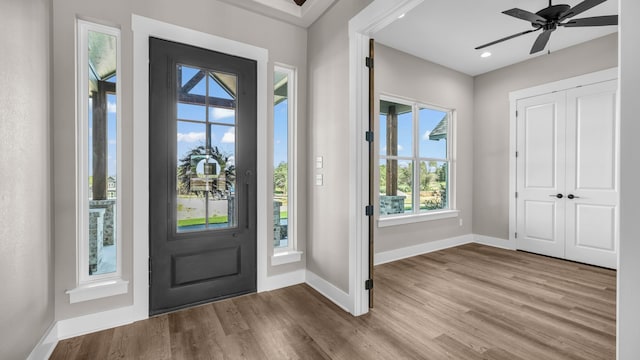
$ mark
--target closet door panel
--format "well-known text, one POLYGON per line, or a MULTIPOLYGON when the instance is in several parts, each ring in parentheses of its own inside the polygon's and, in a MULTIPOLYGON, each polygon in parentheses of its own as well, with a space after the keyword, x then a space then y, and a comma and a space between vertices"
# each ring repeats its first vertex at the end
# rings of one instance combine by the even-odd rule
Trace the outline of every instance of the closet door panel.
POLYGON ((516 163, 517 169, 517 248, 524 250, 551 256, 564 257, 564 203, 562 195, 564 191, 565 177, 565 156, 563 143, 565 135, 565 105, 564 93, 555 93, 519 100, 517 104, 517 147, 518 155, 516 163))
POLYGON ((616 81, 610 81, 567 90, 567 133, 566 150, 567 162, 566 193, 566 259, 607 267, 615 268, 617 263, 618 209, 618 132, 616 81))

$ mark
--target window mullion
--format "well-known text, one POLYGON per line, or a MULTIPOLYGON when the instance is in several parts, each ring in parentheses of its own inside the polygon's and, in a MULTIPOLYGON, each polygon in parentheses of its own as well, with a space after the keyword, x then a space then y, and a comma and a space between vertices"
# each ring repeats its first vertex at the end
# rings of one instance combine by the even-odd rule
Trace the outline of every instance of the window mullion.
POLYGON ((413 213, 420 213, 420 166, 421 166, 419 158, 419 141, 420 137, 419 130, 419 122, 418 105, 414 103, 412 107, 413 131, 413 170, 413 190, 412 194, 413 200, 413 213))

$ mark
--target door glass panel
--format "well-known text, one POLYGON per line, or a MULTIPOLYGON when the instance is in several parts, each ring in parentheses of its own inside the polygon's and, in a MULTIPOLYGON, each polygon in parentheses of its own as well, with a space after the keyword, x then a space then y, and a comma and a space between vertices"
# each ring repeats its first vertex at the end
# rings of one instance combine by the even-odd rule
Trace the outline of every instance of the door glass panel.
POLYGON ((180 88, 180 92, 192 95, 206 96, 206 81, 204 77, 204 73, 201 69, 193 67, 187 66, 178 66, 178 73, 180 88))
POLYGON ((233 228, 237 226, 237 210, 235 205, 236 187, 235 159, 236 149, 235 121, 236 109, 235 91, 237 78, 232 74, 224 74, 218 77, 211 74, 218 74, 205 69, 200 69, 178 64, 178 76, 184 76, 178 79, 177 122, 177 131, 176 228, 178 232, 200 231, 233 228))
POLYGON ((183 120, 189 120, 206 122, 206 107, 203 105, 196 105, 185 103, 179 102, 177 108, 178 113, 177 118, 183 120))

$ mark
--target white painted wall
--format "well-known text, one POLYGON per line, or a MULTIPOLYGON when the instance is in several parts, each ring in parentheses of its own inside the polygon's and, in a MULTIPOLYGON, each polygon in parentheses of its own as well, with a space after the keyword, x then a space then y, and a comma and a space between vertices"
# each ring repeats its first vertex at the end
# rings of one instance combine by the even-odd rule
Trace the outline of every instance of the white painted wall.
POLYGON ((0 271, 3 289, 0 301, 0 359, 25 359, 54 321, 53 293, 53 258, 51 248, 51 201, 50 101, 50 14, 51 2, 47 0, 9 0, 0 2, 0 43, 2 47, 0 58, 0 271))
POLYGON ((474 113, 473 178, 473 233, 503 239, 509 239, 508 229, 509 211, 509 92, 610 68, 616 67, 618 60, 617 34, 612 34, 589 42, 561 50, 545 56, 538 57, 475 77, 474 89, 475 107, 474 113))
MULTIPOLYGON (((460 210, 459 217, 380 228, 376 226, 375 239, 375 252, 379 253, 444 239, 453 238, 471 233, 471 225, 473 221, 472 210, 474 121, 473 120, 473 81, 472 77, 385 46, 381 44, 375 44, 375 83, 377 100, 380 94, 393 95, 445 108, 454 109, 456 113, 454 135, 456 209, 460 210), (459 225, 459 219, 463 219, 463 226, 459 225)), ((378 101, 376 101, 376 111, 378 111, 378 101)), ((380 133, 378 128, 375 133, 380 133)))
MULTIPOLYGON (((53 0, 53 99, 54 188, 56 279, 56 320, 62 320, 132 305, 132 293, 70 305, 65 290, 75 287, 76 270, 74 265, 76 257, 74 159, 75 154, 74 143, 75 104, 74 31, 76 17, 93 20, 122 28, 122 67, 119 79, 122 83, 123 152, 130 155, 135 140, 132 135, 133 107, 133 34, 131 28, 131 16, 135 14, 267 49, 269 53, 269 59, 267 87, 258 91, 268 93, 268 101, 272 103, 272 75, 274 62, 288 64, 297 67, 299 79, 298 133, 304 141, 307 133, 306 123, 307 33, 305 29, 244 10, 216 0, 185 0, 178 2, 170 0, 116 0, 104 2, 77 0, 53 0)), ((122 216, 123 250, 123 278, 130 281, 130 289, 134 286, 132 276, 132 257, 133 231, 132 191, 133 183, 148 179, 133 179, 132 159, 125 155, 123 159, 122 189, 119 190, 123 200, 122 216)), ((298 165, 302 170, 299 175, 300 183, 300 214, 298 225, 302 235, 306 234, 306 161, 306 148, 303 140, 298 165)), ((287 273, 305 268, 304 258, 301 262, 267 268, 269 276, 287 273)), ((306 241, 303 236, 298 243, 304 252, 306 241)), ((266 224, 271 223, 272 213, 258 215, 267 217, 266 224)), ((268 115, 269 125, 273 121, 271 110, 268 115)))
POLYGON ((638 159, 640 152, 640 116, 640 103, 638 99, 640 92, 640 48, 638 47, 640 4, 637 0, 621 0, 620 15, 620 86, 621 108, 621 158, 620 243, 618 277, 618 360, 632 360, 640 358, 640 240, 640 169, 638 159))
POLYGON ((349 142, 355 141, 349 137, 349 56, 348 21, 372 1, 368 0, 347 0, 337 2, 319 19, 308 29, 308 49, 309 87, 308 91, 309 113, 309 152, 307 170, 313 182, 316 174, 322 174, 324 183, 321 187, 310 184, 308 208, 309 221, 307 251, 307 268, 316 275, 343 291, 349 293, 349 181, 350 167, 356 164, 349 164, 349 142), (319 170, 315 170, 315 159, 318 155, 324 158, 324 168, 319 170))

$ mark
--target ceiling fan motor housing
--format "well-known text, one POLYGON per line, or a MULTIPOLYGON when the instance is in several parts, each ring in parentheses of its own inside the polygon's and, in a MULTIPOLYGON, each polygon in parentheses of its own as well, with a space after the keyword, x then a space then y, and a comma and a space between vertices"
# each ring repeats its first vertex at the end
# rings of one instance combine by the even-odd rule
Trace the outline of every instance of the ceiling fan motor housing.
MULTIPOLYGON (((559 4, 557 5, 553 5, 549 7, 543 9, 537 12, 536 14, 544 18, 549 22, 559 22, 561 16, 567 12, 572 7, 565 4, 559 4)), ((541 24, 536 23, 532 23, 533 27, 537 27, 541 24)))

